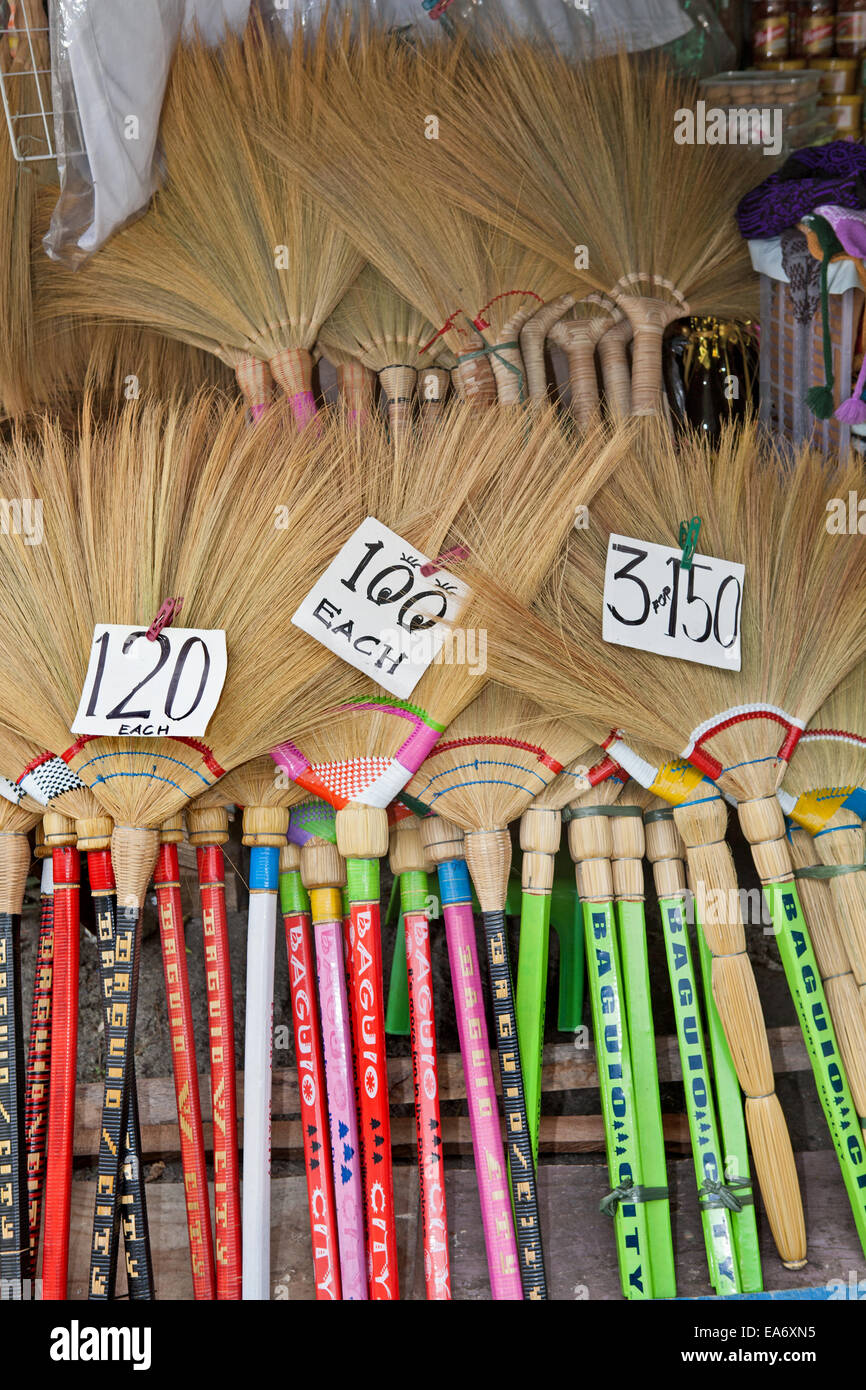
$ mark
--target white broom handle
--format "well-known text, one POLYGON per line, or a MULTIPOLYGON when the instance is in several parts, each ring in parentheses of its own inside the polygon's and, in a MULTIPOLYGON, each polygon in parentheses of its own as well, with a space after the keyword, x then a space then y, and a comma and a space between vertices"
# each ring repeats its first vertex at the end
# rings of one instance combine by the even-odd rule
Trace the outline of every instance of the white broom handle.
POLYGON ((274 976, 279 850, 255 845, 251 851, 246 983, 246 1013, 244 1059, 244 1114, 242 1232, 242 1295, 244 1300, 270 1300, 270 1137, 274 976))

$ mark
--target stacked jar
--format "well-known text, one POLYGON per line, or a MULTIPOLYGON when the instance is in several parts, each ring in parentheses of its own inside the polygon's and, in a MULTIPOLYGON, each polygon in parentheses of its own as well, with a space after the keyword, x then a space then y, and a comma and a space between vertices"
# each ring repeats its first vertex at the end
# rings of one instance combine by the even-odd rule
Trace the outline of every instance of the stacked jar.
POLYGON ((866 0, 755 0, 752 9, 753 63, 760 68, 786 69, 809 68, 821 73, 821 110, 835 139, 860 139, 863 120, 863 72, 866 55, 866 0))

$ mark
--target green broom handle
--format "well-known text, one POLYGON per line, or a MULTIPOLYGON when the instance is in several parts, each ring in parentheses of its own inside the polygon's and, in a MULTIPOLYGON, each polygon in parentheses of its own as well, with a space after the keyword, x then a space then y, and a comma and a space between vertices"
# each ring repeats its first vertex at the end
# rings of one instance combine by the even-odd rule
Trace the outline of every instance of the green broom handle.
MULTIPOLYGON (((672 995, 690 1135, 711 1284, 718 1295, 743 1292, 739 1270, 732 1212, 723 1206, 717 1196, 715 1206, 707 1206, 705 1182, 718 1183, 725 1179, 724 1156, 716 1114, 701 1020, 698 989, 689 942, 685 897, 658 898, 672 995)), ((733 1194, 741 1204, 745 1193, 737 1187, 733 1194)))
POLYGON ((582 906, 574 882, 574 871, 570 857, 566 853, 567 877, 562 873, 561 856, 558 856, 551 899, 551 925, 557 934, 559 946, 558 1011, 557 1027, 559 1031, 573 1033, 581 1026, 583 1014, 585 967, 582 906))
POLYGON ((549 893, 539 893, 523 890, 522 901, 516 996, 518 1040, 533 1158, 537 1166, 542 1083, 542 1073, 551 899, 549 893))
POLYGON ((396 920, 397 926, 391 969, 385 1017, 385 1032, 393 1036, 410 1036, 408 981, 404 917, 399 910, 399 884, 396 877, 393 882, 386 920, 389 925, 396 920))
MULTIPOLYGON (((713 994, 711 981, 712 957, 696 912, 695 923, 709 1039, 712 1056, 716 1099, 723 1142, 725 1181, 751 1181, 744 1110, 741 1090, 713 994)), ((741 1285, 744 1293, 763 1292, 763 1278, 753 1189, 738 1188, 738 1193, 752 1196, 752 1201, 744 1204, 741 1211, 731 1216, 741 1285)))
MULTIPOLYGON (((637 1138, 635 1097, 625 1014, 622 1005, 621 973, 619 964, 612 901, 583 901, 589 989, 612 1194, 643 1187, 644 1181, 637 1138)), ((627 1299, 647 1299, 653 1297, 646 1202, 622 1199, 616 1203, 614 1221, 622 1288, 627 1299)))
POLYGON ((866 1153, 863 1136, 847 1080, 804 917, 794 882, 776 882, 762 885, 774 926, 783 966, 799 1018, 821 1101, 840 1164, 862 1248, 866 1251, 866 1153))
POLYGON ((644 901, 620 900, 616 908, 619 943, 635 1096, 638 1141, 644 1182, 648 1188, 664 1191, 665 1196, 645 1203, 654 1298, 673 1298, 677 1295, 664 1143, 648 963, 644 901))

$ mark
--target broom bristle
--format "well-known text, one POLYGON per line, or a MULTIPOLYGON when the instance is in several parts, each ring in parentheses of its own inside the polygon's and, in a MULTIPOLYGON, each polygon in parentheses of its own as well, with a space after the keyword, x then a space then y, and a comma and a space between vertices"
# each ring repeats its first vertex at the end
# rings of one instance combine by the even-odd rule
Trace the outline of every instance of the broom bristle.
POLYGON ((321 28, 312 35, 298 24, 288 42, 254 18, 242 39, 230 34, 216 50, 198 41, 179 48, 170 75, 160 129, 168 175, 148 214, 117 235, 74 275, 51 266, 44 258, 36 263, 54 312, 86 314, 148 325, 167 334, 232 353, 271 360, 285 348, 311 350, 322 324, 362 267, 363 259, 323 209, 303 191, 298 180, 262 155, 252 136, 265 117, 278 131, 290 129, 303 145, 316 119, 305 86, 323 83, 327 60, 338 63, 348 41, 348 29, 321 28))
POLYGON ((368 265, 360 274, 321 329, 319 340, 326 356, 334 349, 342 356, 347 354, 377 372, 395 364, 417 368, 431 359, 421 351, 435 333, 430 321, 392 287, 375 268, 368 265))
POLYGON ((286 778, 281 776, 272 759, 267 755, 262 755, 232 770, 207 792, 197 799, 196 806, 204 810, 210 806, 237 805, 249 808, 291 807, 304 799, 306 793, 293 783, 286 783, 286 778))
POLYGON ((501 829, 520 816, 566 765, 590 748, 592 740, 572 727, 543 714, 532 702, 496 683, 489 683, 478 697, 453 722, 442 742, 435 747, 406 789, 410 795, 467 832, 501 829))

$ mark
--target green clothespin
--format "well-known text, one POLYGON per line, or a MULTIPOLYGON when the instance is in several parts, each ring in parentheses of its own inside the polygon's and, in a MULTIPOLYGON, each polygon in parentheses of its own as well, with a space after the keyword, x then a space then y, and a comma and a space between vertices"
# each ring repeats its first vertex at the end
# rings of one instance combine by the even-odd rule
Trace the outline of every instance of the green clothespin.
POLYGON ((689 522, 681 521, 679 529, 679 544, 683 547, 681 562, 681 568, 686 571, 690 570, 696 549, 702 522, 700 516, 693 516, 689 522))

